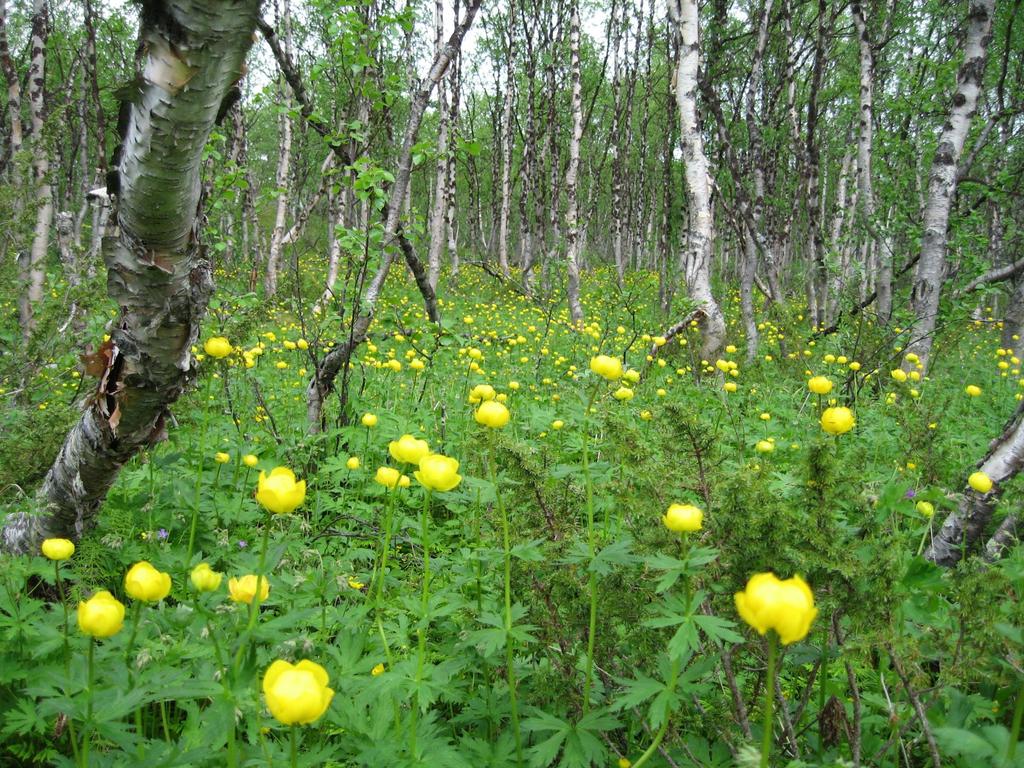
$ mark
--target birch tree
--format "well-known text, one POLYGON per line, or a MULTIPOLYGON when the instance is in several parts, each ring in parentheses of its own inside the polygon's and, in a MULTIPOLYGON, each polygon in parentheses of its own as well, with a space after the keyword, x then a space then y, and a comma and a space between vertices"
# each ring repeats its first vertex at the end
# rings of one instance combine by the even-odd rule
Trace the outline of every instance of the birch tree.
POLYGON ((926 203, 922 212, 923 227, 920 256, 915 274, 911 300, 915 316, 914 339, 906 351, 916 353, 926 371, 932 350, 942 288, 946 275, 946 251, 948 222, 957 182, 957 169, 972 119, 977 109, 986 61, 987 47, 991 39, 992 17, 996 0, 969 0, 967 30, 964 46, 964 57, 959 69, 949 117, 940 135, 931 165, 926 203))
POLYGON ((569 148, 569 160, 565 180, 567 203, 566 223, 567 295, 571 319, 574 324, 582 323, 584 316, 580 295, 580 259, 581 245, 578 209, 578 176, 580 160, 580 148, 583 132, 582 97, 580 63, 580 31, 579 0, 572 0, 572 10, 570 33, 572 131, 569 148))
POLYGON ((114 159, 115 235, 104 242, 103 253, 108 269, 108 292, 121 309, 110 330, 111 341, 102 348, 103 372, 79 422, 71 429, 38 494, 36 512, 9 515, 2 533, 3 548, 10 552, 37 552, 40 540, 50 537, 78 538, 94 525, 99 508, 124 463, 165 436, 170 407, 195 378, 195 361, 191 353, 212 286, 210 268, 199 239, 201 154, 228 92, 242 75, 244 58, 252 42, 260 0, 167 0, 147 6, 141 17, 139 73, 126 106, 124 133, 114 159))
POLYGON ((701 312, 699 324, 702 334, 701 357, 707 360, 714 360, 725 343, 726 329, 724 318, 711 288, 711 270, 713 226, 707 158, 697 118, 697 100, 699 57, 698 6, 696 0, 669 0, 669 12, 680 39, 679 59, 676 68, 676 99, 679 112, 679 131, 685 169, 684 173, 689 199, 689 220, 682 266, 689 295, 701 312))

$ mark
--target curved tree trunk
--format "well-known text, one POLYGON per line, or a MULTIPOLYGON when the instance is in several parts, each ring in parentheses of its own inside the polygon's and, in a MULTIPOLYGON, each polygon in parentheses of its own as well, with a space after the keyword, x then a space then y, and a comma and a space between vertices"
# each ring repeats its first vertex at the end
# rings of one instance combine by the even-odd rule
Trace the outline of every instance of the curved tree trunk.
POLYGON ((939 139, 931 166, 927 200, 922 214, 923 228, 920 259, 917 266, 911 300, 916 320, 914 332, 916 340, 909 345, 907 351, 916 353, 923 367, 927 371, 942 287, 946 274, 946 249, 948 221, 957 182, 957 169, 971 121, 976 111, 982 84, 995 0, 970 0, 968 10, 968 25, 963 62, 958 70, 957 85, 948 120, 939 139))
POLYGON ((3 549, 13 552, 36 552, 42 539, 55 536, 76 539, 93 526, 100 506, 124 462, 163 437, 170 407, 195 377, 195 364, 190 348, 196 341, 212 284, 209 265, 198 240, 201 154, 226 95, 242 74, 244 58, 252 42, 260 0, 166 0, 143 15, 141 74, 130 104, 123 143, 115 154, 116 235, 105 239, 103 250, 108 269, 108 292, 121 308, 104 351, 105 369, 79 423, 71 430, 38 495, 39 515, 20 513, 7 518, 2 534, 3 549))
POLYGON ((690 211, 683 267, 689 295, 703 312, 700 324, 703 340, 701 354, 703 359, 714 360, 725 343, 726 329, 724 318, 711 289, 712 225, 708 164, 697 119, 697 97, 699 56, 698 27, 698 10, 696 0, 670 0, 669 11, 678 29, 681 44, 676 73, 676 96, 680 119, 679 125, 690 211))

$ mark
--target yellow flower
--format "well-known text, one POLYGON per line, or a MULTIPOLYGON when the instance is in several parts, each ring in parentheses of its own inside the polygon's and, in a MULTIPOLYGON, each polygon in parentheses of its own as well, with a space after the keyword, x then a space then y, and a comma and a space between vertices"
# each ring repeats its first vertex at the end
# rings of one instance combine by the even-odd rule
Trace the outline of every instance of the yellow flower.
POLYGON ((810 627, 818 612, 810 589, 800 576, 795 576, 784 581, 779 579, 771 572, 756 574, 750 578, 744 591, 735 594, 735 602, 739 616, 762 636, 773 629, 784 646, 803 639, 808 634, 810 627))
POLYGON ((462 477, 458 474, 459 462, 453 458, 438 454, 428 454, 419 461, 419 470, 414 473, 415 478, 425 487, 433 491, 445 492, 454 489, 461 481, 462 477))
POLYGON ((769 440, 759 440, 755 446, 755 450, 760 453, 771 453, 775 449, 774 443, 769 440))
POLYGON ((829 407, 822 413, 820 421, 822 429, 826 432, 833 435, 839 435, 844 434, 854 428, 856 422, 852 412, 848 407, 829 407))
POLYGON ((371 413, 365 413, 361 418, 362 425, 368 428, 371 428, 376 426, 378 422, 378 418, 375 414, 371 413))
POLYGON ((859 371, 862 367, 860 362, 854 361, 848 364, 849 369, 855 372, 859 371))
POLYGON ((629 759, 625 757, 620 757, 617 762, 617 768, 631 768, 632 763, 629 759))
POLYGON ((831 392, 833 388, 833 382, 825 376, 816 376, 808 380, 808 389, 813 393, 819 395, 825 395, 831 392))
POLYGON ((133 599, 149 602, 156 602, 161 600, 169 594, 171 587, 171 579, 169 574, 159 571, 147 561, 140 561, 131 567, 124 577, 124 589, 133 599))
POLYGON ((410 479, 407 475, 403 474, 399 477, 398 486, 402 488, 406 488, 410 487, 411 483, 410 479))
POLYGON ((357 470, 360 466, 360 459, 355 456, 351 456, 347 459, 346 464, 347 468, 351 470, 357 470))
MULTIPOLYGON (((257 582, 258 577, 254 574, 249 574, 238 578, 230 578, 228 584, 228 588, 231 600, 236 602, 251 604, 256 594, 257 582)), ((270 587, 267 577, 259 578, 260 594, 260 602, 266 600, 269 594, 270 587)))
POLYGON ((260 472, 257 491, 255 497, 259 504, 269 511, 276 514, 284 514, 291 513, 304 502, 306 494, 306 480, 296 482, 294 473, 286 467, 275 467, 268 476, 265 472, 260 472))
POLYGON ((353 577, 349 577, 347 582, 351 589, 360 590, 365 586, 364 583, 359 581, 353 577))
POLYGON ((987 474, 981 471, 976 471, 969 476, 968 483, 976 492, 983 494, 987 494, 993 488, 993 482, 987 474))
POLYGON ((374 479, 376 482, 390 489, 394 489, 400 483, 401 473, 396 469, 385 466, 380 466, 376 472, 374 479))
POLYGON ((918 512, 924 517, 929 519, 933 517, 934 513, 934 505, 931 503, 923 500, 917 502, 915 506, 918 512))
POLYGON ((206 340, 203 347, 206 354, 217 359, 223 358, 231 354, 232 350, 232 346, 230 342, 227 338, 220 336, 215 336, 206 340))
POLYGON ((230 454, 223 452, 217 452, 215 455, 215 461, 220 464, 224 464, 230 462, 230 454))
POLYGON ((502 404, 495 401, 484 401, 476 410, 474 414, 475 421, 480 424, 490 428, 502 428, 510 421, 510 414, 507 408, 502 404))
POLYGON ((223 574, 213 570, 208 563, 203 562, 194 567, 190 574, 190 578, 191 582, 196 589, 201 592, 205 592, 214 591, 218 589, 222 581, 223 574))
POLYGON ((295 343, 296 347, 301 350, 307 350, 309 346, 308 342, 303 338, 299 338, 295 343))
POLYGON ((551 428, 554 430, 561 430, 564 426, 564 421, 559 419, 555 419, 551 424, 551 428))
POLYGON ((702 528, 703 516, 703 510, 693 505, 672 503, 662 519, 664 526, 674 532, 696 532, 702 528))
POLYGON ((472 388, 469 394, 468 402, 472 404, 477 404, 481 402, 494 399, 496 395, 494 388, 488 384, 478 384, 472 388))
POLYGON ((614 398, 620 401, 629 401, 634 397, 634 393, 632 389, 625 387, 619 387, 613 394, 614 398))
POLYGON ((60 538, 51 538, 43 541, 41 547, 42 554, 49 559, 55 561, 60 561, 68 559, 72 556, 75 550, 75 544, 68 539, 60 538))
POLYGON ((981 388, 975 385, 968 385, 965 389, 965 393, 971 397, 976 397, 981 396, 982 392, 981 388))
POLYGON ((890 372, 892 377, 892 378, 901 383, 905 382, 907 379, 907 373, 901 369, 894 369, 890 372))
POLYGON ((257 456, 252 454, 245 454, 242 459, 243 463, 246 467, 253 468, 257 465, 259 460, 257 456))
POLYGON ((285 725, 303 725, 313 723, 325 713, 334 695, 334 691, 328 687, 329 677, 323 667, 309 660, 303 660, 294 665, 284 660, 277 660, 265 671, 262 686, 268 709, 275 719, 285 725))
POLYGON ((732 381, 724 382, 723 388, 726 392, 730 393, 734 393, 737 391, 738 387, 736 383, 732 381))
POLYGON ((623 368, 621 360, 617 358, 605 355, 597 355, 590 360, 590 370, 608 381, 614 381, 620 379, 623 375, 623 368))
POLYGON ((634 369, 628 369, 623 375, 623 379, 630 383, 634 384, 639 382, 641 377, 640 372, 634 369))
POLYGON ((414 465, 418 465, 421 459, 430 452, 429 446, 426 440, 421 440, 416 438, 409 434, 405 434, 396 441, 389 442, 389 454, 397 461, 414 465))
POLYGON ((385 670, 385 666, 383 663, 379 663, 373 667, 371 671, 371 675, 375 677, 381 675, 385 670))
POLYGON ((125 606, 105 590, 97 592, 91 599, 78 603, 77 614, 78 625, 81 632, 95 638, 105 638, 113 636, 123 627, 123 621, 125 613, 125 606))

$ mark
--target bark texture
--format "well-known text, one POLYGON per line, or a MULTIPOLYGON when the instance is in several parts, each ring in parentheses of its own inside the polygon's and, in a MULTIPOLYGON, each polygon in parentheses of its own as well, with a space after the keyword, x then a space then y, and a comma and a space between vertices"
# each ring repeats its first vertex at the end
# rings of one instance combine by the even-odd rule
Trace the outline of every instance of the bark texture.
MULTIPOLYGON (((1024 402, 1022 402, 1005 427, 1003 433, 990 444, 987 454, 977 467, 995 483, 993 489, 988 494, 982 494, 970 488, 966 489, 957 510, 947 517, 925 554, 926 558, 944 566, 953 566, 980 541, 985 532, 1001 494, 1002 484, 1014 477, 1024 465, 1024 402)), ((994 545, 988 547, 990 554, 994 545)))
POLYGON ((697 119, 697 99, 699 56, 698 25, 698 9, 696 0, 670 0, 669 10, 678 30, 681 43, 676 73, 676 99, 680 117, 679 128, 685 171, 685 179, 689 197, 689 222, 683 264, 686 283, 690 297, 703 311, 700 324, 703 339, 701 353, 703 359, 714 360, 725 342, 726 330, 724 318, 711 289, 712 217, 707 157, 697 119))
POLYGON ((906 351, 916 353, 927 371, 943 283, 946 276, 946 252, 948 223, 957 181, 957 168, 972 119, 977 109, 989 44, 995 0, 969 0, 968 21, 963 61, 958 72, 957 83, 948 120, 940 136, 931 165, 927 199, 922 215, 923 225, 921 252, 912 293, 912 304, 916 321, 914 336, 918 338, 906 351))
POLYGON ((132 87, 124 135, 114 158, 115 225, 102 246, 108 270, 108 293, 121 307, 111 332, 111 342, 102 349, 106 364, 96 391, 88 400, 81 420, 73 427, 38 493, 39 514, 20 513, 7 518, 2 534, 2 547, 11 552, 35 552, 43 538, 56 536, 77 539, 94 525, 98 510, 121 467, 139 451, 162 439, 170 407, 196 375, 190 348, 196 342, 211 287, 209 264, 198 239, 201 154, 227 93, 242 74, 244 58, 252 42, 259 0, 169 0, 146 6, 141 16, 141 71, 132 87))
POLYGON ((567 295, 571 319, 574 324, 582 323, 584 316, 580 295, 580 267, 581 245, 578 205, 578 177, 583 126, 580 64, 580 31, 579 0, 573 0, 570 34, 571 62, 571 105, 573 125, 569 148, 569 162, 565 179, 567 202, 566 228, 567 268, 567 295))

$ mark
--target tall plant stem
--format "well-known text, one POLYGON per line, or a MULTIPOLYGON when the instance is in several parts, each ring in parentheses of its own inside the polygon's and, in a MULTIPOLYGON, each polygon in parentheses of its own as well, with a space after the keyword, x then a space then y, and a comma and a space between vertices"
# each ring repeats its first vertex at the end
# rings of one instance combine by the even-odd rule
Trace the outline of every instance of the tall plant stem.
POLYGON ((189 539, 185 563, 187 567, 191 562, 196 538, 204 463, 205 459, 205 441, 207 429, 208 415, 206 408, 208 404, 213 379, 211 375, 207 380, 203 405, 203 415, 200 429, 198 459, 193 510, 190 525, 189 539))
POLYGON ((770 630, 768 634, 768 648, 766 682, 764 706, 764 724, 763 729, 760 768, 768 768, 773 734, 773 705, 775 688, 777 646, 777 638, 775 632, 770 630))
POLYGON ((297 768, 298 764, 297 733, 297 727, 293 724, 290 729, 290 754, 291 768, 297 768))
MULTIPOLYGON (((582 446, 582 462, 585 486, 588 544, 591 563, 596 555, 596 543, 594 525, 593 490, 589 469, 589 419, 590 411, 602 382, 598 382, 592 392, 586 406, 583 419, 582 446)), ((589 711, 593 674, 593 667, 597 622, 597 580, 595 571, 590 570, 588 579, 589 597, 590 602, 586 665, 582 707, 584 714, 589 711)))
POLYGON ((516 747, 517 765, 523 765, 522 743, 519 720, 514 661, 514 642, 511 634, 513 625, 511 594, 511 551, 509 522, 507 510, 498 487, 493 446, 488 448, 488 464, 490 479, 495 490, 496 502, 501 519, 503 542, 504 564, 504 625, 506 636, 506 666, 512 724, 516 747))
POLYGON ((1024 717, 1024 681, 1019 688, 1016 701, 1009 740, 1006 755, 1006 765, 1011 765, 1014 759, 1024 717))
POLYGON ((244 653, 247 649, 251 637, 252 631, 256 624, 261 600, 261 593, 266 564, 266 556, 269 543, 269 536, 272 519, 269 515, 265 522, 256 577, 255 591, 250 604, 249 615, 244 636, 240 643, 234 659, 232 670, 234 679, 237 679, 237 674, 244 653))
POLYGON ((81 764, 83 768, 88 768, 92 725, 93 708, 94 656, 95 638, 90 638, 87 654, 87 685, 86 689, 88 696, 86 706, 86 721, 83 730, 83 741, 81 753, 81 764))
POLYGON ((425 664, 427 644, 427 631, 429 624, 430 543, 429 538, 429 521, 431 494, 429 489, 425 489, 423 506, 421 514, 421 544, 423 548, 423 566, 421 600, 421 617, 417 632, 418 647, 417 656, 417 664, 415 680, 416 687, 413 698, 410 723, 410 756, 415 758, 416 752, 418 721, 420 706, 419 690, 425 664))
MULTIPOLYGON (((651 744, 636 762, 632 764, 632 768, 640 768, 645 765, 648 761, 656 752, 660 746, 668 727, 670 716, 669 704, 666 702, 666 710, 663 717, 663 721, 651 744)), ((667 690, 670 694, 674 692, 679 672, 679 659, 674 657, 671 661, 670 677, 668 683, 667 690)))

